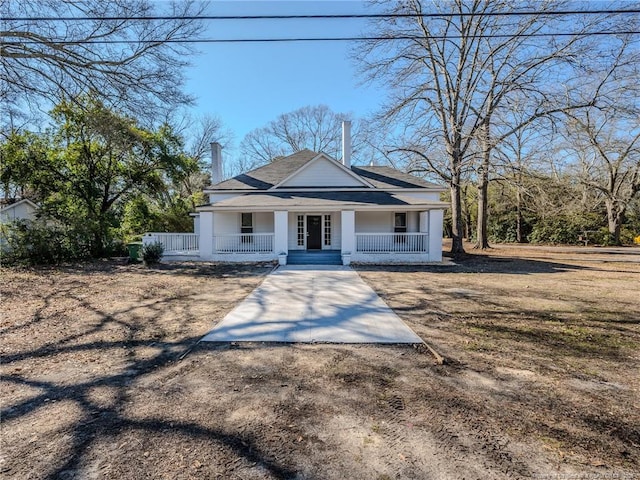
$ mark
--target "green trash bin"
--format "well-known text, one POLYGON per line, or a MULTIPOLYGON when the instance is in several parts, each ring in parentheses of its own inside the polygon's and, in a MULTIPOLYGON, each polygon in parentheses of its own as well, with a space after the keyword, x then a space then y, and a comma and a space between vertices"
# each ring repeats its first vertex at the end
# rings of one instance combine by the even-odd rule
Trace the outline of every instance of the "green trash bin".
POLYGON ((129 255, 129 261, 132 262, 139 262, 141 259, 141 252, 143 244, 142 242, 132 242, 127 244, 129 255))

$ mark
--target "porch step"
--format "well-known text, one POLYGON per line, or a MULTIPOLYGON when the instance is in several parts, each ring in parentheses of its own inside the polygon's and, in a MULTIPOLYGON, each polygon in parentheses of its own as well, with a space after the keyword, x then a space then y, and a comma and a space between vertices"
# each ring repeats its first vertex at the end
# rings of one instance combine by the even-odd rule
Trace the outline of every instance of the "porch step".
POLYGON ((294 265, 342 265, 341 251, 337 250, 296 251, 289 250, 287 258, 287 264, 294 265))

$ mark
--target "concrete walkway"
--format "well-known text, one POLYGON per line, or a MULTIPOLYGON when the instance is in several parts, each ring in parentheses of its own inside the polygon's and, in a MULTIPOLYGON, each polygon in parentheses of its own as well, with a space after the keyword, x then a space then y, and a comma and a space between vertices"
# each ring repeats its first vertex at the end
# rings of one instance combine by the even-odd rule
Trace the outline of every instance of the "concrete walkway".
POLYGON ((421 339, 414 333, 350 267, 334 266, 283 266, 268 275, 264 282, 205 336, 202 341, 219 342, 237 341, 359 343, 422 343, 421 339))

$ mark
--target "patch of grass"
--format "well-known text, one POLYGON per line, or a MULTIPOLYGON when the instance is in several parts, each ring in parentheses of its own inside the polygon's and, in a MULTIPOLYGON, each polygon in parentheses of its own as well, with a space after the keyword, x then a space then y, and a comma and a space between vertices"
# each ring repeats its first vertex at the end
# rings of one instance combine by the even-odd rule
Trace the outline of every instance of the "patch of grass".
POLYGON ((470 340, 464 344, 463 348, 469 351, 482 352, 489 352, 496 349, 489 343, 484 341, 470 340))
POLYGON ((563 449, 563 443, 560 441, 558 439, 543 435, 540 435, 536 437, 540 443, 546 448, 553 451, 557 452, 561 452, 563 449))
POLYGON ((622 355, 621 349, 634 349, 638 345, 632 339, 626 338, 621 334, 608 332, 602 332, 597 328, 581 325, 539 323, 531 325, 523 325, 516 322, 508 323, 490 322, 492 323, 478 323, 468 328, 468 333, 473 339, 465 348, 472 349, 485 349, 487 343, 492 345, 496 342, 516 342, 534 344, 537 348, 549 349, 549 354, 556 357, 570 355, 576 355, 603 356, 617 358, 622 355))

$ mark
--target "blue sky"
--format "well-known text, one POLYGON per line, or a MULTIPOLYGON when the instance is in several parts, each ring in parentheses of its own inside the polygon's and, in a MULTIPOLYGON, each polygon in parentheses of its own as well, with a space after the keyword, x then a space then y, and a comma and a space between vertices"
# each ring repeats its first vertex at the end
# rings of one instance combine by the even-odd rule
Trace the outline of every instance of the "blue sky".
MULTIPOLYGON (((233 133, 236 146, 246 133, 267 123, 279 115, 307 105, 325 104, 335 112, 351 112, 358 118, 375 110, 385 94, 378 86, 361 86, 354 62, 348 57, 352 45, 348 42, 298 42, 294 43, 244 43, 202 44, 196 45, 201 53, 193 58, 193 65, 188 72, 187 90, 197 97, 196 114, 216 114, 233 133)), ((357 19, 325 20, 240 20, 208 21, 205 38, 268 38, 328 36, 357 36, 365 31, 366 21, 357 19)), ((213 1, 209 10, 211 15, 318 14, 360 13, 366 12, 366 4, 358 1, 213 1)))

